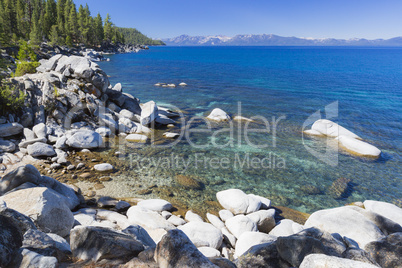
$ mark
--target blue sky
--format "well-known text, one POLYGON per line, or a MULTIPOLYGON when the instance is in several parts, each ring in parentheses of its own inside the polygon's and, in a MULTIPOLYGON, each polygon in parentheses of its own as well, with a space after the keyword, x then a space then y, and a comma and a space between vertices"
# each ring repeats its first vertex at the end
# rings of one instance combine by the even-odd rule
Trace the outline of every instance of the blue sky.
POLYGON ((330 37, 339 38, 351 38, 358 37, 372 39, 402 36, 402 0, 230 0, 112 0, 75 0, 77 7, 82 4, 88 3, 93 16, 100 12, 103 18, 109 13, 113 21, 117 26, 126 27, 134 27, 150 37, 157 38, 175 37, 182 34, 197 35, 224 35, 233 36, 237 34, 275 34, 283 36, 311 37, 318 38, 330 37))

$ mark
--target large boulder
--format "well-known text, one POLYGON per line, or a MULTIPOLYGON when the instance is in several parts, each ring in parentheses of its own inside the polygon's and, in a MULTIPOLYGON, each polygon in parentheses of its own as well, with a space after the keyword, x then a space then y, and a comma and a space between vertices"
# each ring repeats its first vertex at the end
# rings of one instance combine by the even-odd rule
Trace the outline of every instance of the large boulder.
POLYGON ((370 257, 376 261, 381 267, 386 268, 398 267, 402 267, 402 232, 398 232, 390 235, 377 241, 370 242, 364 247, 365 251, 369 253, 370 257))
POLYGON ((271 209, 267 210, 262 210, 251 213, 246 216, 256 223, 259 231, 262 232, 269 233, 275 226, 275 209, 271 209))
POLYGON ((52 146, 45 143, 39 142, 37 142, 33 144, 27 146, 28 154, 32 156, 33 157, 42 157, 55 156, 56 154, 56 153, 52 146))
POLYGON ((0 207, 0 267, 6 267, 15 257, 18 253, 19 248, 22 246, 23 235, 22 231, 19 227, 14 224, 14 222, 7 217, 2 215, 1 211, 5 209, 0 207))
POLYGON ((30 217, 38 228, 44 232, 48 232, 57 234, 63 237, 68 235, 74 223, 74 218, 64 197, 53 190, 43 187, 36 187, 32 188, 24 189, 9 193, 1 197, 0 200, 5 201, 8 207, 17 211, 30 217))
POLYGON ((166 235, 164 235, 161 241, 157 245, 155 252, 154 258, 159 267, 164 268, 172 268, 197 267, 208 268, 217 267, 206 257, 200 252, 185 234, 182 230, 169 230, 166 235))
POLYGON ((211 247, 217 249, 221 246, 223 239, 222 232, 211 224, 203 222, 198 222, 194 221, 185 224, 177 228, 184 232, 197 247, 211 247))
POLYGON ((235 215, 240 214, 251 213, 259 210, 261 203, 259 199, 254 196, 245 194, 244 192, 238 189, 230 189, 222 191, 216 193, 217 199, 221 206, 230 211, 235 215))
POLYGON ((175 226, 174 225, 170 223, 158 213, 156 212, 143 207, 137 206, 133 206, 128 209, 127 214, 128 219, 131 224, 137 224, 145 228, 146 230, 151 229, 161 229, 170 230, 175 228, 175 226))
POLYGON ((236 264, 238 268, 258 267, 275 268, 288 268, 292 266, 280 257, 276 245, 275 241, 256 245, 253 246, 241 256, 237 259, 236 264))
POLYGON ((130 225, 130 226, 123 230, 121 231, 124 233, 129 235, 135 239, 136 240, 142 243, 145 249, 151 248, 155 248, 156 246, 155 242, 153 240, 144 228, 138 225, 130 225))
POLYGON ((45 124, 44 123, 40 123, 36 125, 32 128, 32 129, 34 133, 37 138, 46 138, 47 136, 47 128, 45 124))
POLYGON ((56 257, 46 256, 44 256, 28 249, 24 249, 21 251, 22 259, 16 266, 19 267, 39 268, 43 267, 50 268, 57 268, 58 266, 58 262, 56 257))
POLYGON ((216 108, 211 111, 211 113, 207 116, 207 120, 208 119, 220 122, 221 121, 226 121, 230 120, 230 116, 225 112, 221 109, 220 108, 216 108))
POLYGON ((159 212, 166 211, 170 211, 173 207, 171 203, 165 200, 161 199, 147 199, 149 200, 144 200, 137 203, 137 206, 139 206, 150 210, 159 212))
POLYGON ((359 136, 358 136, 352 132, 332 121, 327 119, 320 119, 316 121, 315 121, 311 128, 311 130, 317 131, 317 132, 330 137, 337 137, 342 135, 345 136, 356 139, 359 139, 359 136))
POLYGON ((303 230, 303 226, 289 219, 284 219, 280 221, 279 221, 275 227, 268 233, 271 235, 273 235, 278 237, 283 236, 289 236, 299 232, 303 230))
POLYGON ((20 134, 23 132, 23 128, 24 128, 21 124, 17 123, 9 123, 5 124, 0 124, 0 137, 7 137, 20 134))
POLYGON ((380 156, 381 152, 378 148, 366 142, 347 136, 339 136, 337 139, 342 147, 353 154, 355 154, 361 156, 372 157, 376 158, 380 156))
POLYGON ((303 261, 300 265, 300 268, 315 268, 332 267, 353 268, 357 267, 362 268, 379 268, 376 265, 362 262, 348 259, 346 259, 334 256, 330 256, 323 254, 311 254, 307 256, 306 256, 303 261))
POLYGON ((1 139, 0 140, 0 153, 7 152, 12 152, 14 151, 16 147, 14 143, 13 142, 1 139))
POLYGON ((103 141, 102 136, 98 133, 94 131, 88 130, 80 130, 71 136, 67 139, 66 144, 71 147, 79 149, 91 149, 100 147, 103 145, 103 141))
POLYGON ((240 236, 236 243, 234 257, 237 258, 244 254, 247 250, 249 250, 252 246, 260 244, 272 242, 276 241, 277 238, 274 236, 259 232, 245 232, 240 235, 240 236))
POLYGON ((141 116, 140 123, 143 125, 147 125, 151 123, 155 120, 158 115, 158 108, 155 102, 154 101, 150 101, 148 102, 143 104, 141 108, 141 116))
POLYGON ((79 205, 82 197, 77 194, 72 188, 52 178, 45 176, 41 176, 38 170, 33 166, 29 164, 28 165, 19 167, 15 170, 5 175, 0 181, 0 195, 3 195, 8 192, 16 188, 25 183, 31 183, 37 186, 42 187, 46 187, 51 189, 63 196, 69 208, 72 209, 79 205))
POLYGON ((225 223, 225 224, 228 230, 238 239, 241 235, 242 233, 250 231, 256 232, 258 231, 256 223, 246 216, 242 215, 238 215, 228 219, 225 223))
POLYGON ((341 207, 330 209, 316 211, 308 218, 304 226, 307 228, 312 227, 316 227, 330 233, 338 233, 342 236, 345 236, 357 242, 362 249, 365 245, 373 241, 376 241, 384 237, 383 232, 373 222, 351 207, 345 206, 347 207, 341 207))
POLYGON ((85 260, 99 261, 103 259, 122 259, 127 261, 132 258, 138 255, 144 248, 142 244, 134 239, 129 235, 106 228, 90 226, 78 226, 71 230, 70 239, 70 244, 74 257, 85 260))
POLYGON ((373 212, 383 216, 389 219, 402 226, 402 208, 397 207, 396 205, 385 202, 369 200, 367 200, 363 202, 365 209, 366 209, 373 212))
POLYGON ((346 246, 342 242, 335 239, 331 234, 326 232, 322 232, 315 228, 312 228, 301 231, 300 233, 286 237, 278 237, 277 242, 276 240, 277 249, 281 258, 285 260, 293 266, 299 267, 305 256, 315 253, 319 253, 328 255, 332 256, 341 257, 343 252, 346 250, 346 246))

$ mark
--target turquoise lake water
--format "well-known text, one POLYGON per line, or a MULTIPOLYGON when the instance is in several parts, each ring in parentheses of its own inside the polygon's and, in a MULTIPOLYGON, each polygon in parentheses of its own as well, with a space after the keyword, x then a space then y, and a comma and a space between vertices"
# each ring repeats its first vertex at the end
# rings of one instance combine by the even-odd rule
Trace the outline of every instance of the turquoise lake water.
MULTIPOLYGON (((203 189, 191 190, 177 186, 177 195, 181 194, 188 204, 213 199, 217 191, 229 188, 239 188, 249 193, 259 194, 271 198, 274 204, 283 205, 306 212, 367 199, 372 199, 395 202, 402 197, 402 168, 401 164, 402 128, 402 48, 392 48, 229 47, 153 47, 135 54, 110 55, 111 61, 99 63, 110 78, 111 84, 122 83, 123 90, 140 99, 142 103, 152 100, 162 106, 174 105, 183 111, 187 121, 196 116, 206 116, 214 108, 221 108, 232 116, 237 115, 240 101, 242 115, 246 117, 259 116, 269 119, 271 132, 253 132, 247 136, 253 144, 266 145, 266 148, 255 148, 245 141, 244 130, 245 124, 234 124, 232 136, 229 131, 218 133, 214 137, 207 133, 191 133, 191 143, 204 146, 198 149, 184 139, 171 148, 146 147, 130 150, 129 154, 156 159, 167 159, 171 155, 189 163, 187 168, 179 164, 167 166, 148 166, 146 175, 175 187, 174 174, 192 175, 204 183, 203 189), (326 149, 326 139, 302 136, 303 122, 319 109, 325 119, 324 107, 338 104, 338 112, 331 119, 355 133, 363 139, 382 150, 381 158, 375 160, 356 157, 340 151, 337 165, 329 165, 311 154, 306 147, 322 152, 326 149), (342 177, 352 180, 347 191, 341 198, 334 198, 329 188, 335 180, 342 177), (153 86, 158 82, 178 84, 184 82, 189 85, 185 87, 166 88, 153 86), (264 165, 241 165, 245 159, 262 160, 264 165), (279 119, 275 134, 272 128, 272 118, 279 119), (228 162, 216 168, 215 161, 228 162)), ((212 129, 216 131, 231 127, 229 123, 213 124, 212 129)), ((191 129, 205 129, 205 123, 197 119, 191 129)), ((250 124, 249 128, 264 129, 260 123, 250 124)), ((179 133, 181 125, 171 130, 179 133)), ((130 172, 141 171, 139 165, 130 172)))

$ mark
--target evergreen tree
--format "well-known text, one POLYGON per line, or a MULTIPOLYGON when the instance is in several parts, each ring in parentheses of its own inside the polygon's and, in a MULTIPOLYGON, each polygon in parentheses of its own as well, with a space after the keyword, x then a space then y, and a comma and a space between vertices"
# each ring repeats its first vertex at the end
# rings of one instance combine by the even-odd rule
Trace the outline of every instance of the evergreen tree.
POLYGON ((64 10, 66 2, 65 0, 58 0, 57 3, 56 11, 57 13, 57 28, 58 32, 60 35, 58 39, 59 39, 59 44, 64 44, 65 26, 64 27, 65 21, 64 14, 64 10))
POLYGON ((26 39, 28 38, 29 28, 29 19, 26 13, 26 1, 24 0, 17 0, 17 6, 16 10, 17 22, 18 36, 21 38, 26 39))
POLYGON ((56 24, 57 22, 57 16, 55 16, 57 13, 57 9, 55 0, 47 0, 45 6, 44 20, 43 27, 43 32, 45 37, 49 38, 52 26, 56 24))
POLYGON ((112 40, 113 34, 112 30, 113 23, 112 25, 111 19, 109 14, 108 13, 104 22, 104 40, 109 42, 112 40))
POLYGON ((72 41, 77 41, 78 31, 77 13, 75 4, 72 2, 70 6, 70 11, 68 19, 68 24, 70 36, 72 41))
POLYGON ((95 43, 96 45, 100 45, 104 39, 104 32, 102 18, 100 14, 98 13, 96 18, 94 20, 94 25, 95 39, 95 43))
POLYGON ((58 31, 58 27, 57 25, 53 25, 51 28, 49 39, 51 45, 56 45, 60 43, 60 39, 58 31))

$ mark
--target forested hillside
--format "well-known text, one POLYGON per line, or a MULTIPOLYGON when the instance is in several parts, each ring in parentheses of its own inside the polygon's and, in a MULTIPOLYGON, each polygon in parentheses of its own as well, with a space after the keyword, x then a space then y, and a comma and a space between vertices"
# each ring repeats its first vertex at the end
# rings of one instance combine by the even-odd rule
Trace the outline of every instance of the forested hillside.
POLYGON ((101 45, 102 42, 117 43, 117 42, 150 45, 159 43, 143 35, 136 29, 124 28, 118 28, 112 22, 109 13, 104 20, 99 13, 92 17, 88 5, 84 6, 80 5, 78 9, 72 0, 0 0, 0 46, 4 46, 15 45, 20 39, 29 40, 34 44, 46 41, 54 45, 66 45, 70 46, 81 43, 93 46, 101 45))

